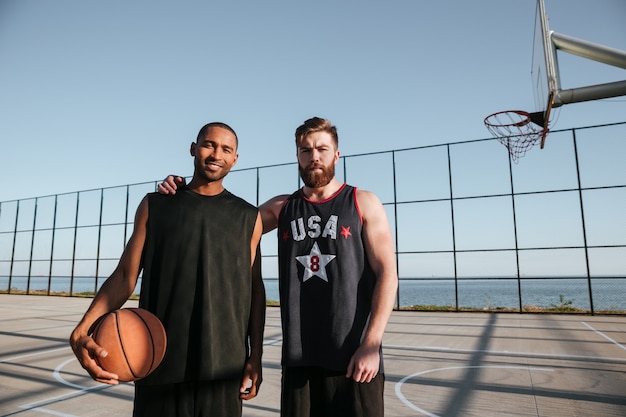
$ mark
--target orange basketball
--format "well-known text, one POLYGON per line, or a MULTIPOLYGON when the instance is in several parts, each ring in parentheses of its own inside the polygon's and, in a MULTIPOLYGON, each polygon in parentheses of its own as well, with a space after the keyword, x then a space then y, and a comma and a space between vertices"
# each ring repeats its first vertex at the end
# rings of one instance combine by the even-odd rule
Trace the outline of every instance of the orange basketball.
POLYGON ((134 381, 145 377, 155 370, 164 357, 167 343, 165 331, 161 322, 155 315, 145 309, 137 308, 125 308, 116 310, 102 316, 95 325, 92 335, 94 341, 108 351, 108 355, 103 358, 97 358, 98 364, 107 371, 118 374, 120 381, 134 381))

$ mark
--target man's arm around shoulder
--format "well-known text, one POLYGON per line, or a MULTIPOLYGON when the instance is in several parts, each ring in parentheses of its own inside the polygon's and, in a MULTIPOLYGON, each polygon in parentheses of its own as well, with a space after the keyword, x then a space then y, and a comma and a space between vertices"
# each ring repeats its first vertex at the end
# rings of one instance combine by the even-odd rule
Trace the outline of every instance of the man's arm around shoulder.
POLYGON ((274 197, 262 204, 259 208, 260 213, 262 218, 263 226, 263 234, 267 233, 277 228, 279 215, 282 208, 289 195, 279 195, 274 197))

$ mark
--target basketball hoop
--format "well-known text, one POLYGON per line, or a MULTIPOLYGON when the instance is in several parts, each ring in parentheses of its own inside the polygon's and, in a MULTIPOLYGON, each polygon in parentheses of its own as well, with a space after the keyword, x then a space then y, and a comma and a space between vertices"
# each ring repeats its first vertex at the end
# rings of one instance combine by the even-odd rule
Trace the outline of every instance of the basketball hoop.
POLYGON ((524 156, 527 150, 534 146, 539 140, 543 141, 547 133, 547 129, 543 128, 541 121, 535 119, 540 115, 519 110, 511 110, 493 113, 484 119, 484 123, 487 128, 508 150, 513 161, 517 163, 520 157, 524 156))

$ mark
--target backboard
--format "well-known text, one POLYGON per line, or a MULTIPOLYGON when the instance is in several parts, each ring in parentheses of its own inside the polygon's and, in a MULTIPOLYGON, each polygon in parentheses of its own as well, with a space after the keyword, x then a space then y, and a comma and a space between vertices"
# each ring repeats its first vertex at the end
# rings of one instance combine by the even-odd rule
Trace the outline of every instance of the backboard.
POLYGON ((541 142, 541 148, 544 148, 545 138, 549 124, 551 111, 554 105, 554 100, 558 85, 555 52, 551 38, 551 34, 548 24, 548 17, 545 11, 544 0, 537 0, 533 45, 532 66, 531 70, 535 100, 535 112, 531 114, 531 121, 543 128, 544 132, 541 142))
POLYGON ((575 87, 562 90, 557 59, 557 50, 616 67, 626 69, 626 51, 616 49, 569 36, 550 30, 544 0, 537 0, 536 8, 531 72, 535 99, 535 112, 512 110, 493 113, 484 119, 485 126, 507 147, 514 161, 525 153, 531 146, 540 141, 542 149, 544 147, 546 136, 549 132, 551 111, 562 105, 621 96, 626 96, 626 80, 575 87))

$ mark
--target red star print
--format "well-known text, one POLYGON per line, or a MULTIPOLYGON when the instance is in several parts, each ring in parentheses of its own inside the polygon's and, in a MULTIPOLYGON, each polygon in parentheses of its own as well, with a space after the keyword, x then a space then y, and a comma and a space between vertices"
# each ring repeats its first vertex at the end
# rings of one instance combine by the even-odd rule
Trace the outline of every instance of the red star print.
POLYGON ((350 226, 346 227, 345 226, 341 226, 341 230, 342 229, 340 233, 346 240, 349 236, 353 236, 352 235, 350 231, 350 226))
POLYGON ((286 231, 284 232, 283 233, 282 240, 287 240, 289 237, 289 235, 287 231, 286 231))

